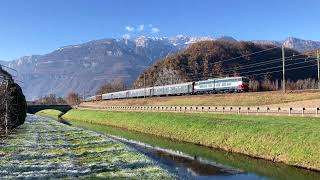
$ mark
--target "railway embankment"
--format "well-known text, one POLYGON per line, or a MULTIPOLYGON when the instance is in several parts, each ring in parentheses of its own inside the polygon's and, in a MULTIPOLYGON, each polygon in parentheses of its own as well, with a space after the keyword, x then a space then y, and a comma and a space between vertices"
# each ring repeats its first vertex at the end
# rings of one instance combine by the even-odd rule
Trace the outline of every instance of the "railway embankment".
POLYGON ((51 119, 34 115, 28 115, 26 122, 22 125, 4 139, 0 139, 0 177, 4 179, 65 179, 115 179, 175 179, 172 175, 163 169, 150 159, 144 155, 120 142, 103 135, 87 130, 65 125, 51 119))
POLYGON ((103 101, 89 102, 85 102, 80 105, 87 106, 268 106, 275 105, 278 107, 315 107, 316 105, 320 105, 320 91, 316 90, 310 91, 294 91, 286 93, 281 92, 281 91, 263 92, 237 93, 215 94, 192 95, 182 96, 171 96, 144 98, 121 99, 117 100, 118 99, 103 101))
POLYGON ((185 113, 149 112, 138 112, 86 110, 74 109, 62 116, 65 120, 89 122, 100 125, 112 126, 140 132, 191 143, 204 146, 222 149, 231 152, 241 153, 252 157, 261 158, 277 162, 282 162, 289 165, 320 171, 320 133, 320 118, 302 117, 253 116, 249 115, 215 114, 185 113))

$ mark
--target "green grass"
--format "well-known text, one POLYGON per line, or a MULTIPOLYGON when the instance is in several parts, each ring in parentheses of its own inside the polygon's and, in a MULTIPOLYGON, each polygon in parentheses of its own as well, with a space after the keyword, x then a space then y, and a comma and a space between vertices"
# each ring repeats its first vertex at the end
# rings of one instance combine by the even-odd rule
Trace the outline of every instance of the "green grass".
POLYGON ((262 176, 266 177, 269 179, 286 180, 290 179, 291 180, 313 180, 319 178, 319 173, 312 171, 308 171, 283 164, 284 163, 278 163, 276 164, 270 161, 253 158, 235 153, 231 153, 217 149, 209 148, 203 146, 199 146, 191 143, 182 142, 152 135, 123 129, 104 125, 94 124, 86 122, 80 121, 72 121, 72 126, 79 127, 91 130, 100 133, 109 135, 113 135, 127 139, 145 143, 155 147, 159 147, 175 151, 180 153, 181 152, 191 156, 192 157, 198 157, 203 158, 207 160, 243 170, 249 173, 253 173, 262 176))
POLYGON ((58 110, 50 109, 45 109, 47 110, 43 110, 36 113, 36 115, 44 116, 46 117, 50 117, 55 119, 59 119, 59 117, 63 115, 63 112, 62 112, 58 110))
POLYGON ((230 115, 206 114, 194 114, 143 112, 116 112, 85 110, 72 110, 63 116, 64 119, 71 120, 76 120, 104 125, 108 125, 174 139, 210 147, 220 148, 228 151, 241 153, 252 156, 285 163, 291 165, 320 170, 320 119, 316 118, 288 117, 260 116, 230 115))

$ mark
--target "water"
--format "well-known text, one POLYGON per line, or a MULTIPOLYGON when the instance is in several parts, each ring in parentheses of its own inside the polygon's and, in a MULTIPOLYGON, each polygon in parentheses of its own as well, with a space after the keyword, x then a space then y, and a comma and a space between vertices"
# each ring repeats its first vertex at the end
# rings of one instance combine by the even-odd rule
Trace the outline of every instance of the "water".
POLYGON ((320 179, 320 173, 293 167, 280 163, 275 163, 242 155, 196 145, 167 139, 142 133, 135 132, 117 128, 81 122, 72 121, 72 125, 88 129, 105 134, 122 142, 134 148, 159 163, 159 165, 183 179, 214 179, 223 180, 227 179, 256 180, 266 179, 295 180, 309 180, 320 179))

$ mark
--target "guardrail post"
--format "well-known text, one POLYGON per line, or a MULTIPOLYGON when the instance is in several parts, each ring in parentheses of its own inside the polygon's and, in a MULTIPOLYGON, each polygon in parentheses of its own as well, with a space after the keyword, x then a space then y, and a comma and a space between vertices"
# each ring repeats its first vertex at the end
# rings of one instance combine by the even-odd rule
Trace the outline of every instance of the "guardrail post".
POLYGON ((280 112, 281 108, 279 106, 278 108, 278 115, 280 115, 280 112))
POLYGON ((242 113, 241 112, 241 107, 238 107, 238 114, 242 113))
POLYGON ((256 109, 256 113, 258 116, 260 108, 258 106, 256 109))
POLYGON ((305 110, 305 108, 302 108, 302 116, 304 116, 305 110))
POLYGON ((316 116, 318 116, 319 112, 319 107, 317 107, 316 110, 316 116))
POLYGON ((218 107, 215 107, 215 112, 217 112, 218 107))
POLYGON ((205 111, 204 110, 204 107, 201 107, 201 112, 205 111))
POLYGON ((289 110, 289 116, 291 116, 291 115, 293 108, 290 107, 289 110))
POLYGON ((225 109, 225 107, 222 108, 222 113, 224 113, 225 109))
POLYGON ((230 109, 230 113, 232 113, 233 107, 230 107, 229 111, 230 109))
POLYGON ((247 107, 247 115, 249 115, 250 107, 247 107))

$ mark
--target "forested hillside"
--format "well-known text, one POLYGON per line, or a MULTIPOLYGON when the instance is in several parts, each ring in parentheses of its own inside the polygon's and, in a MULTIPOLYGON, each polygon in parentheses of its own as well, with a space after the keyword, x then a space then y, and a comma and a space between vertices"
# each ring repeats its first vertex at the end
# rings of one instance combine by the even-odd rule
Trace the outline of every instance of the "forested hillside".
MULTIPOLYGON (((203 41, 192 45, 184 51, 168 57, 156 63, 139 76, 134 85, 135 88, 144 86, 144 77, 145 77, 146 86, 153 86, 201 80, 217 77, 234 76, 238 75, 247 76, 255 83, 269 83, 277 87, 282 78, 282 49, 272 45, 257 44, 250 42, 208 41, 203 41)), ((293 81, 311 78, 316 78, 316 61, 311 58, 294 50, 286 48, 285 50, 287 75, 287 79, 293 81)))

